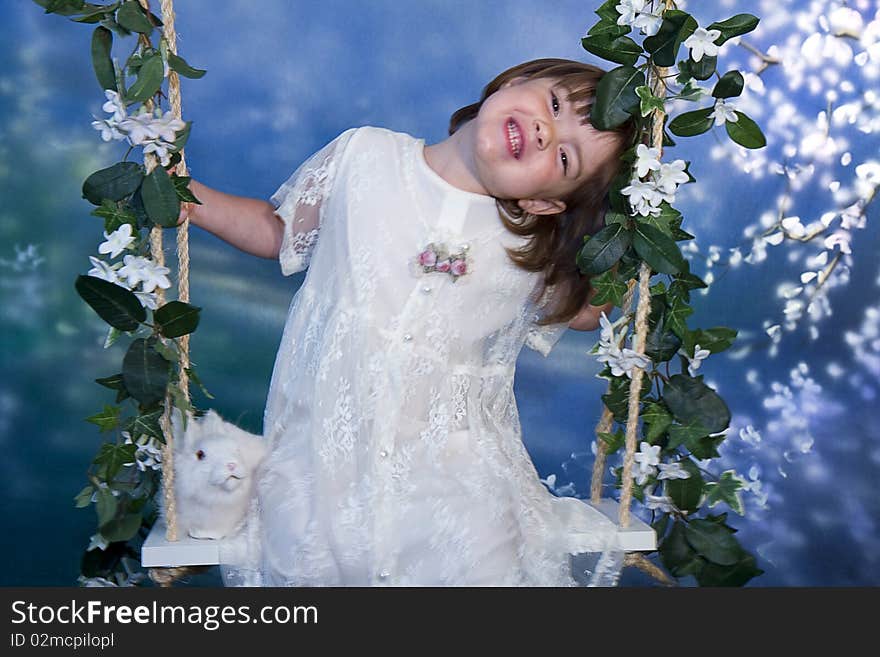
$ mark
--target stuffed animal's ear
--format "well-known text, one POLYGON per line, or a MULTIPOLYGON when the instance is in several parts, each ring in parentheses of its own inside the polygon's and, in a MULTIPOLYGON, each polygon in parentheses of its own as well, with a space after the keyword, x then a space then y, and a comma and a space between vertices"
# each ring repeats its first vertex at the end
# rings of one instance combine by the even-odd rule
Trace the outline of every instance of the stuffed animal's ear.
POLYGON ((178 407, 173 406, 171 410, 171 418, 172 434, 173 438, 178 444, 182 444, 187 434, 192 434, 196 428, 197 424, 192 414, 183 412, 178 407))

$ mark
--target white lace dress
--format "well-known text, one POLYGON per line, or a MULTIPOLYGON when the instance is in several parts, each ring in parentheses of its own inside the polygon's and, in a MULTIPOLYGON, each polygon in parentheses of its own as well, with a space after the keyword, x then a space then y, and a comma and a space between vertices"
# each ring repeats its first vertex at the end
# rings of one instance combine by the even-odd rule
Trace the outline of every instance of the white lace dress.
POLYGON ((516 359, 524 343, 546 355, 567 327, 563 323, 540 329, 534 323, 542 311, 530 300, 540 276, 511 264, 501 245, 516 246, 524 240, 503 228, 493 198, 460 190, 443 180, 424 161, 424 140, 373 126, 345 131, 308 160, 271 197, 286 227, 279 261, 285 276, 309 267, 304 282, 293 298, 274 367, 263 424, 270 454, 258 476, 258 492, 243 532, 221 544, 221 573, 227 586, 435 586, 444 585, 529 586, 614 585, 622 562, 614 524, 582 500, 555 496, 542 484, 523 443, 513 387, 516 359), (466 254, 467 273, 456 278, 449 272, 425 271, 415 260, 429 242, 466 254), (569 554, 597 554, 589 571, 574 579, 569 554))

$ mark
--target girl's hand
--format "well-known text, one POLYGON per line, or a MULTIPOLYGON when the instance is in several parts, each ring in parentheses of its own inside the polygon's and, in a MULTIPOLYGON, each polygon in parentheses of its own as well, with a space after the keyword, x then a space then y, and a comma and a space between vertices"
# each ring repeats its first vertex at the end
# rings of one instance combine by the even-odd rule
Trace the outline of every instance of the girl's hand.
POLYGON ((185 220, 189 219, 196 205, 195 203, 184 201, 182 201, 180 205, 180 212, 179 217, 177 222, 177 226, 180 226, 185 220))

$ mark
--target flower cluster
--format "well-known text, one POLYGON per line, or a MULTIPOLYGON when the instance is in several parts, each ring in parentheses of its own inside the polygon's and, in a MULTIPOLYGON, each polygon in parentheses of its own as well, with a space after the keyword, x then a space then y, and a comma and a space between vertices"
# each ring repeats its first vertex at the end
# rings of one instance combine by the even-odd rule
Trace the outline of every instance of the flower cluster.
POLYGON ((608 319, 603 311, 600 316, 601 334, 597 352, 597 360, 608 364, 612 370, 612 375, 617 376, 625 374, 632 379, 632 369, 637 366, 645 371, 651 363, 650 358, 643 354, 639 354, 633 350, 628 348, 620 349, 618 345, 619 341, 614 331, 614 326, 608 319))
POLYGON ((681 466, 680 462, 664 463, 660 461, 661 446, 642 441, 639 450, 634 456, 636 466, 631 474, 639 485, 644 485, 649 478, 656 475, 658 480, 675 479, 686 479, 690 477, 690 473, 681 466))
POLYGON ((429 243, 417 256, 415 260, 418 269, 423 273, 436 272, 449 274, 452 278, 453 282, 470 271, 467 252, 469 245, 462 245, 459 252, 452 252, 445 244, 429 243))
POLYGON ((680 159, 667 163, 661 163, 659 159, 660 153, 659 148, 650 148, 643 144, 638 144, 636 151, 636 162, 634 166, 634 175, 629 185, 621 190, 622 195, 627 196, 635 214, 646 216, 660 214, 662 202, 673 203, 678 185, 689 181, 690 177, 686 172, 686 162, 680 159), (647 180, 641 180, 647 176, 647 180))
POLYGON ((162 449, 161 444, 157 439, 143 434, 135 441, 132 440, 130 433, 122 430, 121 434, 125 439, 125 444, 137 444, 137 449, 135 455, 135 461, 123 464, 127 466, 137 465, 138 469, 143 472, 148 469, 158 470, 162 470, 162 449))
POLYGON ((129 116, 124 103, 117 92, 112 90, 104 90, 107 101, 101 109, 113 115, 106 119, 97 119, 91 123, 95 129, 100 131, 103 141, 127 139, 131 146, 142 145, 145 153, 154 153, 160 160, 163 167, 170 163, 170 154, 174 149, 178 131, 183 130, 187 124, 173 116, 173 112, 169 110, 164 113, 158 107, 153 114, 142 106, 136 114, 129 116))
POLYGON ((663 21, 662 14, 662 6, 654 12, 651 11, 650 0, 621 0, 615 9, 620 15, 617 21, 618 25, 628 25, 634 28, 640 29, 642 33, 648 36, 652 36, 657 34, 663 21))
MULTIPOLYGON (((88 256, 93 267, 87 274, 115 284, 132 291, 144 307, 154 311, 158 308, 155 288, 167 289, 172 287, 167 275, 170 271, 167 267, 161 266, 144 257, 127 254, 123 257, 123 261, 112 264, 93 256, 88 256)), ((99 254, 108 254, 114 259, 136 239, 132 234, 132 226, 126 223, 111 234, 104 232, 105 241, 97 247, 99 254)))

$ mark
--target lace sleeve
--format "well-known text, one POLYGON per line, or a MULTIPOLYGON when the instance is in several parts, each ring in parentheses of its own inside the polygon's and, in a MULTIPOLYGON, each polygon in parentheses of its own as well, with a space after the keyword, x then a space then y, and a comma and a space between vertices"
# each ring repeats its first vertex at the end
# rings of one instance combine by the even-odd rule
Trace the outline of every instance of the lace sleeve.
POLYGON ((541 315, 535 314, 534 320, 528 330, 525 343, 528 347, 542 354, 542 356, 547 357, 554 346, 561 338, 568 327, 567 323, 550 324, 543 326, 535 324, 541 315))
POLYGON ((531 304, 528 310, 531 314, 528 325, 525 341, 526 346, 538 352, 543 356, 547 356, 569 327, 567 322, 539 325, 538 321, 543 317, 549 302, 553 296, 555 287, 551 286, 548 290, 543 302, 539 305, 531 304))
POLYGON ((276 214, 284 221, 284 231, 279 256, 282 273, 286 276, 303 270, 308 267, 324 218, 325 202, 332 190, 339 162, 347 144, 356 128, 352 128, 344 132, 301 164, 269 199, 276 209, 276 214))

